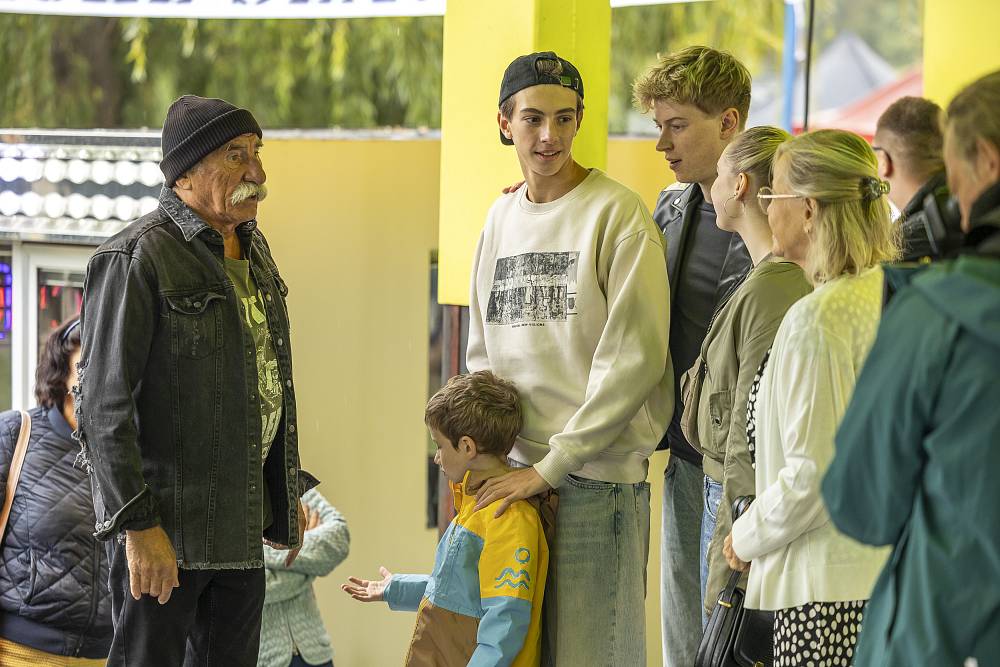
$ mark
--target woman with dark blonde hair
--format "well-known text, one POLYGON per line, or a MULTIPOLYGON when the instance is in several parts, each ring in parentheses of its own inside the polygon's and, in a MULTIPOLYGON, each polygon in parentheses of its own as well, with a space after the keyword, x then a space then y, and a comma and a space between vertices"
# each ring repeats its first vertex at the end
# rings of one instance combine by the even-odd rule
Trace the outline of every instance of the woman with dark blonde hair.
POLYGON ((4 667, 52 667, 105 664, 112 638, 110 598, 107 587, 108 563, 104 548, 93 536, 95 518, 89 474, 74 464, 81 449, 71 434, 76 428, 72 387, 77 384, 76 364, 80 356, 80 321, 74 318, 53 331, 43 347, 36 372, 35 392, 38 406, 26 412, 13 410, 0 414, 0 489, 9 512, 0 556, 0 664, 4 667), (18 481, 12 497, 7 497, 14 478, 18 481), (24 447, 19 456, 14 455, 20 438, 24 447), (24 427, 26 441, 19 437, 24 427))
POLYGON ((864 546, 840 533, 831 523, 820 494, 820 482, 833 456, 835 433, 877 329, 882 306, 883 274, 879 263, 896 259, 898 252, 886 196, 888 185, 877 177, 877 158, 862 137, 840 130, 821 130, 801 135, 777 148, 772 188, 762 188, 758 195, 766 209, 774 240, 773 252, 799 264, 816 289, 791 307, 780 326, 756 387, 751 390, 748 426, 751 450, 756 453, 756 500, 736 522, 724 546, 727 559, 735 569, 750 567, 746 606, 775 611, 775 667, 798 665, 834 666, 851 664, 866 602, 887 555, 887 549, 864 546))

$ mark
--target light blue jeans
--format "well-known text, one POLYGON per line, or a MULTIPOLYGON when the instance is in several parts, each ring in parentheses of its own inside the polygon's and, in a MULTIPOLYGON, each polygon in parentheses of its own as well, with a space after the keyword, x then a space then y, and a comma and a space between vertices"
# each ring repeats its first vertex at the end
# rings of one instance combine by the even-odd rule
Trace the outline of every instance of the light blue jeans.
MULTIPOLYGON (((708 558, 709 545, 716 528, 718 511, 722 495, 722 484, 713 480, 707 476, 704 476, 703 508, 700 553, 700 571, 701 595, 703 600, 707 597, 717 596, 718 592, 707 592, 708 573, 709 569, 708 558)), ((702 615, 703 625, 707 624, 708 618, 704 605, 702 605, 702 615)))
POLYGON ((645 640, 645 588, 649 541, 650 497, 649 483, 619 484, 581 478, 570 475, 560 487, 555 542, 550 548, 549 570, 544 602, 546 623, 543 628, 543 665, 551 667, 643 667, 646 663, 645 640))
POLYGON ((661 560, 661 617, 664 667, 691 667, 695 661, 702 634, 702 604, 699 567, 700 559, 701 527, 704 504, 704 474, 700 466, 671 455, 665 471, 662 523, 661 560))

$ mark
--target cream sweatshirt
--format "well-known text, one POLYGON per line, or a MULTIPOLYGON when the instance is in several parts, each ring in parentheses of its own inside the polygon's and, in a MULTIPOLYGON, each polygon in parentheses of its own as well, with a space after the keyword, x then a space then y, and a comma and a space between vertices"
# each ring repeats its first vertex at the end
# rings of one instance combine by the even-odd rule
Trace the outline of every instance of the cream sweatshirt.
POLYGON ((537 205, 528 200, 526 186, 497 200, 491 208, 476 251, 472 276, 467 366, 470 371, 487 369, 514 382, 521 394, 524 425, 510 457, 532 466, 550 486, 559 487, 567 474, 613 483, 636 483, 646 480, 647 461, 666 429, 673 411, 673 374, 668 352, 669 298, 663 238, 639 196, 594 168, 583 182, 556 201, 537 205))

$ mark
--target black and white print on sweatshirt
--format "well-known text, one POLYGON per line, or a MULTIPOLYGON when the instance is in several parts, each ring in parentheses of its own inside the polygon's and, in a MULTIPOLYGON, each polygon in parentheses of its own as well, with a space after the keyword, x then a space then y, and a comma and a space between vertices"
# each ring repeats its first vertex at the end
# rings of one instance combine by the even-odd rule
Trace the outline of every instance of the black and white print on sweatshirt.
POLYGON ((543 326, 549 322, 565 322, 569 317, 577 314, 577 273, 580 252, 535 252, 497 258, 485 321, 486 325, 543 326))

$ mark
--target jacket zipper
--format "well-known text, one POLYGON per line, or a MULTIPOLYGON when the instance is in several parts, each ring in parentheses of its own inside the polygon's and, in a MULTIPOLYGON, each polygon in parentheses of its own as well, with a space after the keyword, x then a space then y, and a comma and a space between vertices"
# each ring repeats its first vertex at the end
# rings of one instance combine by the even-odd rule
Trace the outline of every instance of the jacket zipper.
POLYGON ((95 566, 93 570, 92 581, 91 611, 90 616, 83 632, 79 638, 73 654, 75 657, 79 657, 84 642, 92 626, 95 619, 100 597, 99 584, 99 575, 101 567, 101 544, 95 538, 94 543, 94 548, 95 566))

